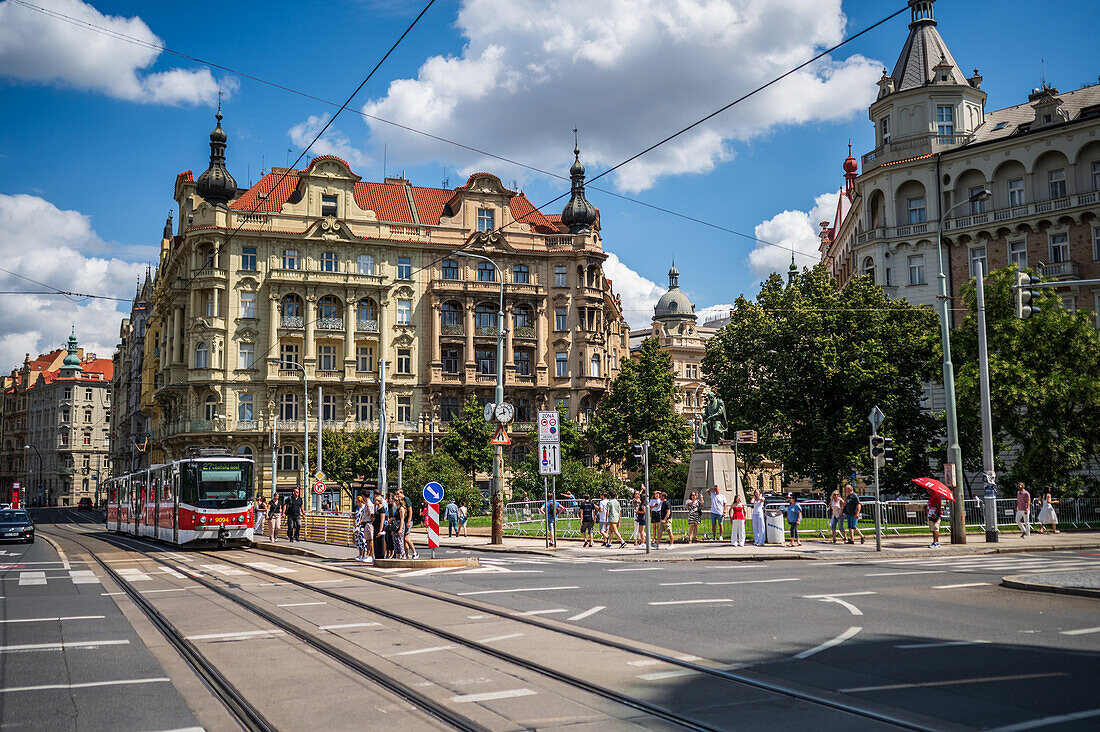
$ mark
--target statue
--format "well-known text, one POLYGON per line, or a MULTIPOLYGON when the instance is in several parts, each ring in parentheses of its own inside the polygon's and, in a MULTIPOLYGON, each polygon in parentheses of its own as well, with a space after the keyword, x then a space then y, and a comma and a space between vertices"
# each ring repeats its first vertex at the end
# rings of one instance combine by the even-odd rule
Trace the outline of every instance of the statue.
POLYGON ((728 425, 728 421, 724 403, 715 393, 711 392, 702 417, 702 423, 700 429, 700 443, 704 446, 718 446, 719 440, 723 439, 728 425))

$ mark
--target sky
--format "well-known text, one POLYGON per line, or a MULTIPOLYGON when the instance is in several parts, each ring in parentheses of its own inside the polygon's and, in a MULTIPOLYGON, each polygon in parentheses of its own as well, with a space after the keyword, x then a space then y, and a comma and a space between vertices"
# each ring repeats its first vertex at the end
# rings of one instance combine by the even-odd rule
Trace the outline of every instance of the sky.
MULTIPOLYGON (((64 343, 72 323, 86 349, 109 357, 130 303, 22 293, 52 288, 128 299, 156 255, 177 172, 205 170, 219 90, 229 139, 226 164, 241 188, 298 156, 423 8, 427 0, 364 0, 158 3, 93 0, 0 0, 0 292, 0 372, 64 343)), ((486 170, 519 187, 539 206, 567 193, 575 126, 590 179, 906 6, 899 0, 437 0, 307 154, 339 154, 367 181, 404 173, 416 186, 460 185, 473 171, 486 170)), ((788 267, 794 249, 799 267, 816 263, 818 222, 833 219, 849 140, 856 158, 874 146, 867 110, 883 67, 892 69, 908 33, 909 9, 689 132, 589 184, 588 197, 600 210, 606 266, 631 327, 646 327, 674 259, 682 287, 705 317, 723 315, 739 295, 755 296, 763 277, 788 267)), ((1098 82, 1095 0, 1062 0, 1049 15, 1027 0, 939 0, 934 8, 940 31, 965 74, 980 68, 990 110, 1020 103, 1043 80, 1063 91, 1098 82)), ((559 213, 564 197, 543 209, 559 213)))

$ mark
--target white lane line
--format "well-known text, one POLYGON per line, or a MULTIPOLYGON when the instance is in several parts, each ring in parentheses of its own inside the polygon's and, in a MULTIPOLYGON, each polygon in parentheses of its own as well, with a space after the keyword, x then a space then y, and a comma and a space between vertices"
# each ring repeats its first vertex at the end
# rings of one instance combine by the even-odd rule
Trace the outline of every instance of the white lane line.
POLYGON ((551 591, 568 590, 580 589, 579 586, 560 586, 556 587, 526 588, 491 590, 487 590, 456 593, 460 596, 468 596, 488 594, 496 594, 522 592, 551 591))
POLYGON ((524 633, 513 633, 510 634, 488 638, 477 641, 479 643, 487 643, 504 640, 520 637, 524 636, 524 633))
POLYGON ((1060 634, 1072 636, 1079 635, 1096 633, 1100 632, 1100 627, 1091 627, 1093 628, 1073 629, 1075 630, 1060 631, 1060 634))
POLYGON ((126 593, 122 592, 104 592, 100 594, 102 595, 100 596, 114 596, 123 595, 126 593))
POLYGON ((450 701, 454 703, 472 703, 499 700, 509 698, 528 696, 537 694, 538 693, 526 688, 516 689, 457 696, 452 697, 450 701))
POLYGON ((483 615, 470 615, 472 616, 467 616, 467 619, 473 620, 477 620, 489 618, 491 616, 483 615))
POLYGON ((937 586, 933 586, 933 589, 951 589, 966 588, 991 585, 993 583, 985 582, 975 582, 973 583, 966 583, 946 585, 937 586))
POLYGON ((859 608, 844 600, 834 597, 826 597, 818 599, 823 602, 839 604, 844 607, 854 616, 862 616, 863 612, 859 608))
POLYGON ((682 582, 660 583, 659 582, 659 586, 678 586, 697 585, 701 585, 704 583, 701 581, 686 581, 682 582))
POLYGON ((128 582, 152 581, 152 578, 150 577, 141 570, 136 568, 120 568, 115 570, 122 578, 128 582))
POLYGON ((813 595, 803 596, 806 599, 819 599, 843 597, 861 596, 878 594, 873 591, 863 591, 861 592, 839 593, 833 593, 813 595))
POLYGON ((162 565, 158 565, 160 570, 164 573, 175 578, 181 579, 185 579, 184 575, 178 571, 170 567, 162 565))
POLYGON ((33 686, 0 688, 0 693, 8 693, 30 691, 71 689, 90 688, 108 686, 128 685, 169 682, 170 678, 164 677, 152 678, 120 680, 90 682, 67 684, 56 684, 33 686))
POLYGON ((188 586, 175 588, 146 590, 140 591, 142 595, 172 592, 186 591, 194 589, 200 589, 201 585, 192 585, 188 586))
POLYGON ((263 630, 232 632, 187 636, 186 640, 204 640, 227 639, 241 639, 253 637, 279 635, 284 632, 279 629, 272 629, 268 630, 263 630))
POLYGON ((838 636, 816 647, 795 655, 796 659, 804 659, 840 644, 854 636, 860 632, 862 628, 857 626, 853 626, 838 636))
MULTIPOLYGON (((541 574, 546 572, 543 570, 515 570, 496 565, 487 566, 470 569, 454 571, 453 574, 501 574, 505 573, 510 574, 541 574)), ((404 578, 409 575, 403 575, 404 578)))
POLYGON ((92 570, 70 570, 70 575, 71 579, 74 584, 101 584, 100 580, 92 570))
POLYGON ((663 601, 649 602, 648 604, 652 606, 691 604, 720 603, 726 603, 733 602, 733 600, 726 598, 715 598, 713 599, 679 600, 673 601, 663 601))
POLYGON ((576 621, 581 620, 597 613, 606 608, 606 606, 595 606, 587 610, 567 618, 570 621, 576 621))
POLYGON ((655 672, 638 675, 637 678, 648 681, 653 681, 699 674, 699 671, 687 669, 680 669, 676 670, 655 672))
POLYGON ((942 573, 942 571, 932 570, 910 570, 908 571, 884 572, 874 573, 870 573, 863 575, 867 577, 906 576, 933 573, 942 573))
POLYGON ((305 602, 278 604, 277 607, 285 608, 286 607, 295 607, 308 606, 325 605, 329 603, 322 601, 313 601, 311 602, 305 602))
POLYGON ((393 657, 400 656, 415 655, 452 649, 456 647, 452 645, 446 645, 444 646, 438 646, 412 650, 389 654, 383 657, 393 657))
POLYGON ((104 619, 105 615, 95 615, 91 616, 74 616, 54 617, 19 619, 6 619, 0 620, 0 623, 16 623, 39 622, 67 621, 80 620, 85 620, 104 619))
POLYGON ((655 571, 662 570, 662 567, 643 567, 639 568, 631 568, 609 569, 606 571, 613 572, 627 572, 650 571, 655 571))
POLYGON ((358 622, 360 623, 337 624, 334 625, 318 626, 318 630, 327 630, 329 631, 339 629, 343 629, 365 627, 377 627, 381 626, 381 623, 375 622, 358 622))
POLYGON ((26 651, 51 651, 75 648, 96 648, 102 646, 125 645, 129 644, 130 640, 101 640, 103 641, 65 642, 13 645, 5 646, 0 646, 0 653, 26 651))
POLYGON ((1093 717, 1100 716, 1100 709, 1094 709, 1043 718, 995 728, 992 732, 1018 732, 1031 729, 1085 719, 1093 717))
MULTIPOLYGON (((563 608, 554 609, 536 610, 520 612, 518 615, 523 616, 528 616, 563 613, 568 612, 568 610, 563 608)), ((472 619, 479 619, 487 616, 468 616, 472 619)))
POLYGON ((937 648, 957 646, 965 646, 981 644, 989 644, 991 641, 983 640, 971 640, 969 641, 952 641, 912 644, 906 644, 896 645, 895 648, 902 649, 916 649, 937 648))
POLYGON ((416 570, 400 575, 402 578, 415 577, 450 571, 454 569, 453 567, 435 567, 433 568, 427 568, 416 570))
POLYGON ((772 583, 796 581, 800 581, 802 578, 780 578, 776 579, 750 580, 719 581, 705 582, 707 586, 722 585, 754 584, 759 583, 772 583))
POLYGON ((47 583, 46 575, 44 571, 24 571, 19 574, 18 586, 38 585, 46 585, 47 583))
POLYGON ((995 677, 980 677, 965 679, 957 679, 927 682, 907 683, 840 689, 840 693, 855 693, 920 688, 985 683, 991 683, 1007 681, 1068 676, 1066 672, 1025 674, 995 677))
POLYGON ((330 579, 328 580, 313 580, 308 584, 324 584, 337 583, 348 582, 348 579, 330 579))
POLYGON ((651 666, 658 665, 665 662, 654 659, 642 659, 644 660, 630 661, 626 663, 629 665, 639 667, 651 666))
POLYGON ((253 568, 267 571, 279 574, 297 573, 297 570, 287 567, 280 566, 265 562, 244 562, 244 564, 253 568))

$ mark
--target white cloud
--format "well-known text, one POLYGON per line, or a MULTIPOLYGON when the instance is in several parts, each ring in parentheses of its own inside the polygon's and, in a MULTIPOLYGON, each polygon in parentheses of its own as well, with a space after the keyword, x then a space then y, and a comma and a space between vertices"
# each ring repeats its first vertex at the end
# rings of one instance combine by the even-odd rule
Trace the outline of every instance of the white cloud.
POLYGON ((39 4, 61 15, 106 29, 106 33, 93 31, 70 22, 11 2, 0 3, 0 75, 33 84, 55 84, 104 94, 128 101, 169 104, 209 104, 216 101, 220 82, 223 91, 236 89, 236 79, 216 81, 208 69, 187 70, 176 68, 161 72, 146 73, 160 55, 163 44, 141 18, 104 15, 91 5, 77 0, 39 0, 39 4), (138 39, 139 44, 111 37, 110 32, 138 39))
POLYGON ((614 252, 608 252, 608 257, 603 266, 605 276, 612 281, 613 291, 620 296, 624 316, 631 328, 637 329, 648 326, 652 319, 654 306, 661 296, 666 292, 666 288, 641 275, 622 262, 614 252))
POLYGON ((718 304, 697 310, 697 323, 702 324, 715 319, 728 317, 735 305, 731 303, 718 304))
MULTIPOLYGON (((42 198, 25 194, 9 195, 0 194, 0 258, 3 268, 63 290, 126 297, 132 297, 138 277, 144 277, 145 265, 107 257, 89 256, 88 252, 109 250, 110 245, 98 237, 86 216, 74 211, 61 210, 42 198)), ((22 364, 26 352, 32 357, 64 345, 73 323, 82 348, 109 359, 117 342, 121 319, 129 312, 129 303, 104 300, 74 302, 61 296, 27 295, 1 295, 4 316, 0 321, 0 373, 22 364)), ((47 289, 5 272, 0 272, 0 290, 35 291, 47 289)))
MULTIPOLYGON (((384 96, 364 104, 365 112, 540 166, 562 169, 571 162, 572 127, 580 127, 583 159, 594 170, 620 161, 796 65, 843 38, 846 19, 837 0, 607 0, 594 6, 590 0, 463 0, 456 26, 468 42, 459 56, 432 56, 422 64, 415 78, 394 80, 384 96)), ((734 156, 733 143, 747 140, 781 125, 842 119, 864 109, 872 100, 881 63, 856 55, 841 61, 824 59, 614 173, 617 186, 628 191, 644 190, 665 174, 705 173, 734 156)), ((526 175, 521 169, 500 171, 501 164, 368 119, 373 145, 388 143, 392 157, 409 165, 459 161, 463 172, 489 165, 508 177, 526 175)))
MULTIPOLYGON (((353 169, 367 167, 371 162, 371 158, 362 151, 353 146, 348 137, 334 127, 330 127, 320 139, 312 147, 310 152, 316 156, 325 155, 334 155, 343 159, 351 165, 353 169)), ((331 116, 327 113, 316 116, 309 116, 306 121, 293 126, 288 130, 288 134, 294 144, 301 148, 305 148, 328 121, 331 116)))
MULTIPOLYGON (((834 222, 839 191, 820 195, 815 198, 813 208, 809 211, 786 210, 756 225, 755 236, 762 242, 769 242, 772 246, 758 242, 756 247, 749 255, 749 266, 761 279, 773 272, 786 273, 790 265, 792 249, 801 254, 796 256, 795 261, 800 270, 804 267, 811 266, 820 260, 820 222, 827 221, 831 227, 834 222)), ((848 199, 844 198, 844 213, 850 206, 848 199)))

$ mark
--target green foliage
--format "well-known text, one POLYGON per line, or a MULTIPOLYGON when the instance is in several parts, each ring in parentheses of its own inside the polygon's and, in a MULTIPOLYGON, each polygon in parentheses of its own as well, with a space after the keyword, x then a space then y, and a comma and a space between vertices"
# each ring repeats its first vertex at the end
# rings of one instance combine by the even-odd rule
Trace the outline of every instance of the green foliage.
MULTIPOLYGON (((572 491, 578 498, 586 494, 595 497, 606 491, 620 498, 629 497, 630 488, 622 481, 618 479, 608 470, 585 466, 582 460, 574 458, 565 458, 562 463, 562 473, 557 478, 556 492, 559 497, 568 491, 572 491)), ((544 494, 543 477, 538 474, 536 458, 533 456, 514 469, 511 483, 512 501, 543 500, 544 494)))
MULTIPOLYGON (((323 454, 322 469, 326 476, 326 481, 338 484, 342 489, 350 493, 361 477, 371 482, 376 478, 378 463, 377 457, 378 433, 372 430, 357 429, 348 431, 323 430, 323 454)), ((317 442, 310 440, 310 463, 311 475, 316 471, 317 442)))
POLYGON ((935 369, 933 345, 938 335, 936 316, 930 309, 911 305, 906 300, 891 300, 866 277, 857 277, 841 290, 823 265, 819 265, 797 276, 790 285, 774 273, 763 285, 755 303, 739 297, 730 323, 708 342, 703 367, 706 381, 724 399, 732 429, 757 429, 759 444, 745 446, 740 455, 747 468, 758 465, 764 456, 783 463, 788 476, 813 477, 821 489, 838 488, 853 470, 869 471, 867 415, 878 405, 887 417, 881 432, 893 438, 897 461, 882 472, 886 490, 905 490, 910 477, 927 474, 928 447, 935 435, 935 421, 920 409, 924 381, 932 379, 935 369))
POLYGON ((602 460, 636 470, 642 466, 635 456, 634 444, 650 439, 650 469, 688 459, 692 449, 692 431, 684 418, 675 411, 675 404, 679 399, 670 354, 661 349, 657 339, 651 337, 643 342, 638 352, 638 360, 623 357, 620 372, 599 405, 595 419, 585 432, 585 436, 602 460))
MULTIPOLYGON (((661 491, 667 493, 672 501, 683 497, 686 490, 689 469, 689 465, 686 461, 658 467, 650 470, 650 491, 661 491)), ((634 490, 643 490, 643 475, 639 472, 629 483, 634 490)))
POLYGON ((459 418, 451 421, 441 440, 442 449, 453 458, 471 478, 478 471, 491 470, 494 451, 489 443, 493 435, 493 426, 484 419, 483 409, 479 407, 474 395, 470 395, 464 405, 459 418))
MULTIPOLYGON (((1052 289, 1041 288, 1037 304, 1042 311, 1026 320, 1015 319, 1012 289, 1017 267, 991 271, 985 278, 985 295, 992 426, 999 484, 1006 489, 1020 479, 1035 487, 1051 487, 1065 495, 1096 494, 1100 486, 1095 479, 1082 473, 1100 450, 1100 337, 1086 312, 1070 313, 1052 289), (1003 476, 1005 452, 1012 446, 1018 450, 1011 472, 1003 476)), ((952 357, 955 364, 960 443, 967 471, 981 471, 980 397, 975 282, 963 286, 963 298, 971 311, 953 336, 952 357)))
POLYGON ((418 514, 423 503, 422 490, 427 483, 433 481, 440 483, 444 488, 444 505, 453 497, 458 504, 465 504, 471 516, 481 512, 482 498, 480 491, 473 485, 470 477, 451 455, 442 452, 432 456, 413 453, 406 457, 403 468, 402 481, 405 494, 413 501, 414 510, 418 514))

